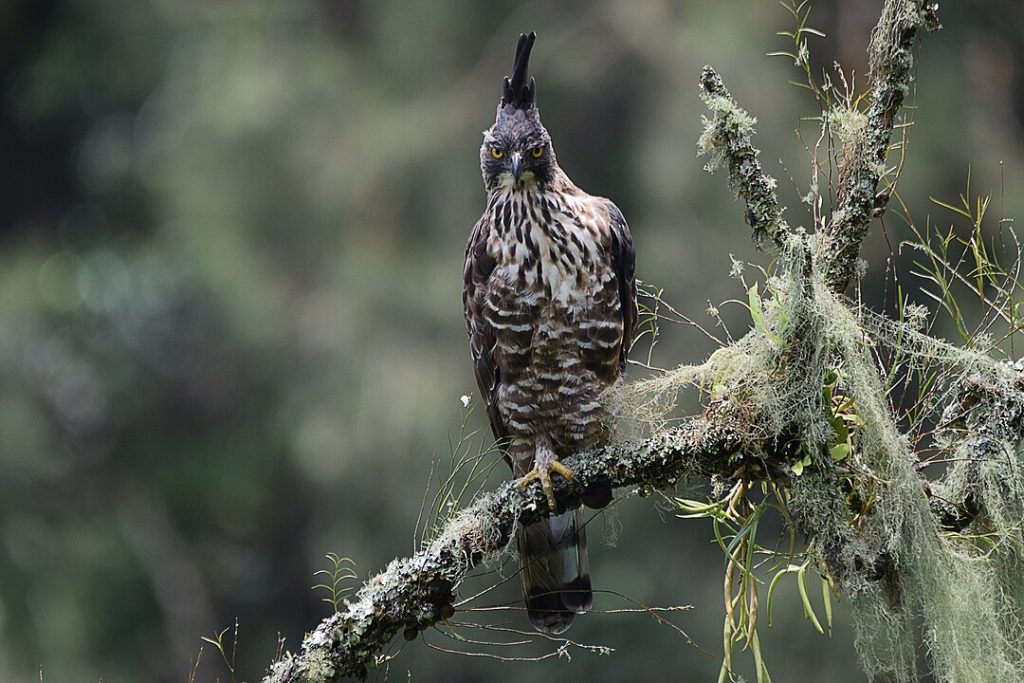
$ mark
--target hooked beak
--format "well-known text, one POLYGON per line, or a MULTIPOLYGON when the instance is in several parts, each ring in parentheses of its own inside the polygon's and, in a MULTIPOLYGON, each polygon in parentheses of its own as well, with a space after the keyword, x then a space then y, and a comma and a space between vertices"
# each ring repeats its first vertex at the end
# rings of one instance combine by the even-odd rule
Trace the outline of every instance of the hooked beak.
POLYGON ((511 173, 516 183, 519 182, 523 171, 522 158, 521 153, 516 152, 511 155, 511 173))

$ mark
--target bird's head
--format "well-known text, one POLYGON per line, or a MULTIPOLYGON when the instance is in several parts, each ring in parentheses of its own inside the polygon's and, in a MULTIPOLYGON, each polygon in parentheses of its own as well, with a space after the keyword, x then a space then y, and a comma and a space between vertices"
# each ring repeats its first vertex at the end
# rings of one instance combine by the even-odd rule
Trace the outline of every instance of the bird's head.
POLYGON ((490 190, 506 187, 522 187, 546 184, 552 177, 557 166, 549 134, 541 123, 536 103, 536 82, 529 74, 529 57, 537 35, 532 32, 520 36, 516 50, 512 76, 504 78, 503 91, 495 122, 485 133, 480 155, 482 172, 486 187, 490 190))

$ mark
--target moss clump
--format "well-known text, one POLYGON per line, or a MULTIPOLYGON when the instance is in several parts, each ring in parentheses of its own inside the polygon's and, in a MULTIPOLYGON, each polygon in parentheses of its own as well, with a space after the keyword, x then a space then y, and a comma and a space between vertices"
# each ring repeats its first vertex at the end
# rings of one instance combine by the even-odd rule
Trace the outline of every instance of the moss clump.
MULTIPOLYGON (((736 152, 736 141, 749 141, 754 132, 756 118, 752 117, 729 97, 721 95, 705 95, 704 101, 711 114, 710 118, 702 116, 703 130, 697 141, 698 155, 709 157, 704 169, 711 173, 728 166, 730 155, 736 152)), ((753 150, 755 157, 758 150, 753 150)))
POLYGON ((760 462, 771 472, 788 474, 793 516, 797 526, 815 540, 814 550, 852 602, 857 646, 866 674, 902 683, 918 680, 915 633, 923 633, 934 678, 949 683, 1008 683, 1024 680, 1024 631, 1021 626, 1024 586, 1021 528, 1024 523, 1024 473, 1021 468, 1024 385, 1020 369, 997 363, 974 351, 958 349, 922 335, 912 327, 867 314, 860 316, 834 295, 816 268, 807 274, 808 240, 795 236, 787 240, 779 271, 759 300, 753 328, 743 339, 716 353, 703 365, 683 367, 656 379, 619 390, 630 405, 667 406, 681 383, 698 383, 720 410, 729 410, 751 429, 741 462, 760 462), (949 410, 964 417, 949 420, 945 444, 957 462, 946 479, 934 485, 952 500, 974 501, 975 516, 969 529, 953 534, 940 529, 909 443, 894 419, 870 345, 900 347, 902 353, 947 368, 932 391, 952 397, 970 376, 982 399, 969 392, 949 410), (852 398, 859 420, 851 453, 838 464, 828 453, 837 436, 822 399, 822 384, 838 374, 837 389, 852 398), (795 456, 809 456, 812 464, 799 475, 788 466, 795 456))
MULTIPOLYGON (((841 177, 840 184, 847 175, 858 175, 864 170, 876 179, 881 178, 885 172, 884 160, 870 153, 869 120, 866 114, 855 109, 837 107, 830 110, 826 116, 827 128, 839 143, 838 166, 841 177), (861 169, 862 164, 865 168, 861 169)), ((838 219, 833 216, 833 222, 838 219)))

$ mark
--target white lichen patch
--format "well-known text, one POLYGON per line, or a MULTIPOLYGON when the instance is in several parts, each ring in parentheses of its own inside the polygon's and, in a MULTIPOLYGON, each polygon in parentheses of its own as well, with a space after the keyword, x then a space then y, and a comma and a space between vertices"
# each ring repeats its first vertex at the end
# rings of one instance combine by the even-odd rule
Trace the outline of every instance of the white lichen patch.
POLYGON ((706 95, 704 100, 712 114, 711 118, 702 116, 703 130, 698 139, 697 148, 699 156, 708 155, 708 160, 704 168, 709 172, 715 172, 727 163, 730 151, 728 142, 731 135, 748 138, 752 135, 756 120, 729 98, 717 95, 706 95))
MULTIPOLYGON (((486 501, 479 501, 460 511, 445 525, 431 545, 435 548, 455 547, 471 549, 478 552, 488 553, 499 548, 502 532, 496 520, 486 511, 486 501)), ((471 565, 470 559, 467 555, 464 559, 466 569, 471 565)))

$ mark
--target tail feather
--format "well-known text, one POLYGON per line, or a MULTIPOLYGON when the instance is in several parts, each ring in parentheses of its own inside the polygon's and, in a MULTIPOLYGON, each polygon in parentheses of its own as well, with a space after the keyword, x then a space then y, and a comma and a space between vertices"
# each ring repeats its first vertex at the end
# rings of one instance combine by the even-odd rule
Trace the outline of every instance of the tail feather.
POLYGON ((562 633, 569 628, 576 613, 586 613, 591 608, 593 601, 586 536, 581 510, 574 510, 521 528, 517 537, 523 581, 523 588, 528 614, 532 624, 539 631, 554 635, 562 633))
POLYGON ((582 509, 576 509, 571 516, 567 513, 564 517, 568 517, 572 523, 571 527, 563 537, 562 549, 564 554, 563 563, 564 569, 562 599, 567 608, 578 614, 586 613, 592 608, 593 598, 586 530, 582 509))

